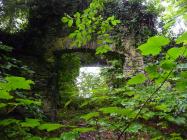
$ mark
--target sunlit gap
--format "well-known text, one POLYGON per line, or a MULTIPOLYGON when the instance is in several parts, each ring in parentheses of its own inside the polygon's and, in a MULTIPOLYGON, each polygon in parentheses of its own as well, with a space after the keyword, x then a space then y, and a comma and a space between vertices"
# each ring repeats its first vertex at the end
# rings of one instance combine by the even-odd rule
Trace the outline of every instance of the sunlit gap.
MULTIPOLYGON (((182 33, 186 31, 187 31, 187 25, 184 19, 180 16, 178 17, 177 17, 175 22, 172 27, 171 27, 169 31, 170 33, 170 35, 171 33, 173 37, 176 37, 182 33)), ((172 6, 173 10, 173 11, 177 12, 178 8, 173 6, 171 2, 167 1, 168 2, 164 1, 161 1, 162 6, 164 6, 166 10, 161 14, 168 15, 172 14, 170 12, 172 6)), ((162 19, 158 18, 158 22, 159 21, 162 19)), ((159 32, 161 30, 157 28, 159 32)))
POLYGON ((76 84, 79 90, 79 96, 85 98, 90 98, 93 93, 92 90, 94 90, 94 85, 97 80, 98 80, 98 83, 101 82, 102 78, 101 80, 101 70, 105 67, 99 66, 100 67, 96 66, 98 67, 93 66, 95 67, 81 67, 79 72, 79 76, 76 79, 76 84), (93 86, 90 86, 91 85, 93 86))

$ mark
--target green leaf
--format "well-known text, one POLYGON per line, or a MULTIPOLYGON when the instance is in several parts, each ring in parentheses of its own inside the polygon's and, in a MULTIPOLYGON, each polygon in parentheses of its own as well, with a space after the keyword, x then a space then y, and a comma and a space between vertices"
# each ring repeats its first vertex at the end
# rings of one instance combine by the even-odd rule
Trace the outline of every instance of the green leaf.
POLYGON ((76 12, 75 16, 74 14, 74 17, 79 18, 81 17, 79 16, 81 16, 79 12, 76 12))
POLYGON ((187 90, 187 72, 185 71, 184 71, 180 73, 180 78, 181 79, 177 80, 176 85, 176 89, 180 91, 184 91, 187 90))
POLYGON ((185 46, 181 47, 180 48, 180 52, 181 56, 186 57, 187 59, 187 47, 185 46))
POLYGON ((0 91, 0 99, 4 99, 8 100, 13 99, 13 95, 12 97, 7 91, 1 90, 0 91))
POLYGON ((132 109, 127 108, 113 107, 104 107, 106 108, 101 108, 98 110, 106 114, 116 114, 122 116, 126 116, 130 118, 132 118, 135 114, 132 109))
POLYGON ((187 15, 186 13, 183 17, 184 20, 187 21, 187 15))
POLYGON ((81 23, 81 21, 82 20, 78 19, 76 21, 76 26, 79 27, 81 23))
POLYGON ((166 58, 170 58, 174 60, 176 60, 181 54, 180 48, 172 48, 168 50, 166 56, 166 58))
POLYGON ((175 20, 171 20, 171 21, 167 23, 163 26, 165 30, 166 28, 166 30, 169 29, 173 24, 174 26, 175 20))
POLYGON ((73 19, 69 19, 68 23, 68 27, 72 27, 73 23, 73 19))
POLYGON ((133 123, 127 130, 127 132, 133 133, 137 133, 140 129, 142 129, 143 126, 142 125, 137 123, 133 123))
MULTIPOLYGON (((29 90, 30 89, 30 85, 33 84, 34 84, 34 82, 30 80, 26 80, 26 79, 22 77, 13 76, 9 76, 4 79, 8 82, 7 83, 3 83, 4 85, 3 89, 4 87, 5 89, 3 90, 9 91, 19 89, 25 89, 29 90)), ((1 89, 1 84, 0 87, 1 89)))
POLYGON ((74 33, 69 34, 69 38, 71 39, 75 38, 77 34, 73 32, 74 33))
POLYGON ((6 107, 8 105, 4 103, 0 103, 0 109, 2 109, 6 107))
POLYGON ((106 53, 111 50, 112 50, 109 45, 105 45, 98 47, 96 50, 96 54, 102 54, 106 53))
POLYGON ((65 108, 70 105, 68 104, 71 104, 72 100, 72 99, 71 99, 65 103, 64 108, 65 108))
POLYGON ((5 52, 10 52, 14 49, 12 47, 4 45, 1 44, 1 41, 0 43, 0 50, 7 51, 5 52))
POLYGON ((186 91, 187 89, 187 81, 177 81, 176 85, 176 89, 180 91, 186 91))
POLYGON ((157 55, 161 52, 162 46, 165 46, 169 44, 170 40, 167 38, 163 36, 156 36, 149 38, 147 42, 148 43, 143 44, 137 48, 140 50, 141 50, 142 55, 153 55, 153 56, 157 55))
POLYGON ((99 115, 99 113, 97 112, 91 112, 93 113, 89 113, 80 117, 84 119, 87 121, 92 118, 100 116, 99 115))
POLYGON ((62 127, 62 125, 60 124, 53 124, 47 123, 45 124, 41 124, 38 128, 41 130, 47 130, 47 132, 53 131, 62 127))
POLYGON ((23 105, 29 105, 33 104, 36 105, 41 106, 41 101, 38 101, 26 99, 16 99, 16 101, 23 105))
POLYGON ((165 60, 161 62, 161 67, 166 70, 170 70, 174 68, 175 66, 176 68, 176 63, 174 61, 170 60, 165 60))
POLYGON ((69 20, 69 18, 67 17, 63 17, 62 20, 63 23, 67 23, 69 20))
POLYGON ((117 107, 108 107, 104 108, 101 108, 98 110, 104 113, 118 113, 120 109, 117 107))
POLYGON ((147 66, 145 69, 145 70, 148 74, 149 78, 152 79, 159 77, 158 68, 156 65, 149 65, 151 66, 147 66))
POLYGON ((29 127, 33 128, 39 126, 40 124, 40 120, 36 119, 33 119, 27 118, 26 121, 21 123, 21 126, 24 127, 29 127))
POLYGON ((111 22, 113 26, 115 26, 120 23, 120 20, 112 20, 111 22))
POLYGON ((148 120, 154 117, 155 115, 155 113, 151 111, 147 111, 149 112, 144 113, 142 117, 146 120, 148 120))
POLYGON ((83 128, 76 128, 72 130, 75 132, 84 133, 92 131, 93 131, 97 130, 93 127, 87 127, 89 128, 85 127, 83 128))
POLYGON ((144 83, 147 79, 144 74, 139 74, 133 77, 129 80, 128 80, 127 84, 129 85, 133 85, 140 84, 144 83))
POLYGON ((186 123, 186 118, 182 117, 176 117, 174 118, 169 118, 169 122, 170 121, 178 125, 185 125, 186 123))
POLYGON ((162 111, 167 112, 171 111, 171 108, 166 104, 163 104, 159 105, 155 107, 157 110, 161 110, 162 111))
POLYGON ((63 132, 65 133, 61 134, 61 139, 64 140, 76 140, 76 138, 80 135, 76 132, 63 132))
POLYGON ((180 36, 177 38, 176 43, 178 44, 183 43, 187 44, 187 32, 184 33, 180 36))
POLYGON ((16 124, 20 122, 19 120, 13 119, 4 119, 6 120, 1 120, 0 122, 0 126, 7 126, 11 124, 16 124))

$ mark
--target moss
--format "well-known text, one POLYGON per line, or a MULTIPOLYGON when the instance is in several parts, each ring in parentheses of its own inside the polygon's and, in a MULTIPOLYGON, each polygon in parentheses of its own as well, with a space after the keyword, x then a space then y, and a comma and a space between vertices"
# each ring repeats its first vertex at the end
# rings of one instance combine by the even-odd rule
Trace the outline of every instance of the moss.
POLYGON ((75 80, 78 75, 79 75, 80 63, 80 59, 78 55, 74 54, 63 54, 65 55, 61 56, 61 59, 58 71, 58 84, 60 99, 60 104, 64 105, 71 97, 74 93, 78 92, 78 90, 75 84, 75 80))

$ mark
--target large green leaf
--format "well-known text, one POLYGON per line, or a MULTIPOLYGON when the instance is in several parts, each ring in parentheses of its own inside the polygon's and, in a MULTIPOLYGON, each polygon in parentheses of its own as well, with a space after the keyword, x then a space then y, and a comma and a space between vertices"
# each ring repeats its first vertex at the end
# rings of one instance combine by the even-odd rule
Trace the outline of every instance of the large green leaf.
POLYGON ((187 32, 184 33, 180 36, 177 38, 176 43, 178 44, 183 43, 187 44, 187 32))
POLYGON ((4 90, 0 90, 0 99, 4 99, 8 100, 13 99, 13 95, 12 97, 8 92, 4 90))
POLYGON ((182 56, 187 58, 187 46, 182 46, 184 47, 180 47, 180 52, 181 56, 182 56))
POLYGON ((7 126, 11 124, 15 124, 21 122, 19 120, 13 119, 5 119, 0 121, 0 126, 7 126))
POLYGON ((21 123, 21 126, 24 127, 29 127, 33 128, 39 126, 40 124, 40 120, 36 119, 33 119, 27 118, 26 121, 21 123))
POLYGON ((92 118, 100 116, 99 115, 99 113, 97 112, 92 112, 87 114, 80 117, 86 120, 92 119, 92 118))
POLYGON ((130 85, 141 84, 145 82, 147 78, 146 78, 144 74, 139 74, 133 77, 129 80, 128 80, 127 84, 130 85))
POLYGON ((48 132, 53 131, 62 127, 62 125, 60 124, 55 124, 47 123, 45 124, 41 124, 38 128, 41 130, 47 130, 48 132))
POLYGON ((30 89, 30 84, 34 84, 34 82, 30 80, 26 80, 26 79, 22 77, 13 76, 9 76, 4 79, 7 81, 7 85, 5 90, 10 91, 10 90, 23 89, 30 89))
POLYGON ((174 47, 174 48, 169 49, 167 52, 166 57, 172 59, 172 60, 176 60, 181 54, 181 49, 179 48, 174 47))
POLYGON ((169 44, 170 40, 167 38, 163 36, 155 36, 150 38, 149 38, 147 42, 138 47, 139 50, 141 50, 142 55, 157 55, 161 52, 162 46, 165 46, 169 44))

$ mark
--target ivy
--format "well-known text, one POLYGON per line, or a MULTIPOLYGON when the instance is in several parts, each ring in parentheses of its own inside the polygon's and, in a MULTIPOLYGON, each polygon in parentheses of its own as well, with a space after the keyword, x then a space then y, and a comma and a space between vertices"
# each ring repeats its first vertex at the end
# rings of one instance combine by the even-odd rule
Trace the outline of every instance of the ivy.
MULTIPOLYGON (((132 136, 141 135, 145 133, 149 135, 151 139, 186 139, 186 126, 187 117, 186 113, 187 105, 187 71, 178 67, 186 63, 187 53, 186 49, 187 39, 186 31, 175 40, 161 35, 150 37, 147 42, 139 46, 138 49, 144 57, 145 69, 141 72, 129 78, 124 77, 121 66, 117 60, 112 62, 114 64, 102 73, 110 76, 110 78, 103 77, 107 82, 99 81, 97 77, 94 82, 87 80, 86 84, 90 85, 88 89, 82 89, 83 96, 88 92, 92 93, 89 98, 85 98, 77 96, 78 91, 76 88, 74 80, 78 73, 78 68, 80 64, 80 60, 73 55, 63 55, 61 58, 61 63, 58 64, 58 70, 54 72, 54 76, 48 84, 57 84, 57 91, 50 95, 53 96, 58 93, 65 107, 61 110, 57 110, 57 114, 63 116, 63 124, 55 122, 55 123, 48 122, 49 118, 43 113, 38 113, 41 109, 43 98, 32 90, 32 86, 34 82, 23 77, 14 76, 3 73, 7 77, 2 77, 0 83, 0 110, 2 114, 0 122, 2 133, 8 139, 48 140, 75 140, 82 134, 96 134, 99 139, 106 132, 118 132, 111 135, 118 134, 116 140, 125 139, 139 139, 132 136), (68 120, 73 117, 73 122, 68 120), (55 82, 56 76, 59 81, 55 82), (74 61, 73 65, 69 64, 74 61), (67 118, 68 122, 64 119, 67 118), (56 134, 62 134, 59 136, 56 134)), ((113 37, 112 30, 121 23, 114 15, 108 17, 100 16, 108 2, 104 0, 93 0, 88 7, 83 12, 78 12, 71 16, 67 14, 62 17, 62 21, 72 32, 68 35, 71 42, 71 47, 82 47, 86 46, 92 41, 96 43, 96 54, 102 54, 113 50, 113 37)), ((177 4, 184 4, 174 15, 186 17, 185 0, 179 0, 177 4)), ((127 15, 128 18, 123 21, 133 18, 127 25, 127 28, 132 28, 131 23, 136 23, 139 17, 127 15)), ((12 48, 0 44, 0 50, 7 53, 11 52, 12 48)), ((15 65, 9 63, 0 67, 7 70, 15 65)), ((132 2, 132 8, 137 6, 133 1, 124 1, 128 8, 132 2)), ((145 26, 143 34, 137 33, 143 37, 147 31, 147 36, 151 35, 145 26)), ((136 30, 139 26, 137 28, 127 29, 125 36, 130 35, 132 30, 136 30)), ((141 26, 144 26, 146 21, 142 20, 141 26)), ((137 13, 144 17, 148 15, 145 14, 137 13)), ((56 96, 52 102, 57 103, 56 96)), ((126 25, 121 27, 126 31, 126 25)), ((139 38, 136 33, 134 39, 139 38)), ((39 20, 41 15, 35 17, 39 20)), ((148 18, 149 19, 154 15, 149 15, 148 18)), ((172 20, 169 25, 174 24, 172 20)), ((56 23, 49 27, 56 26, 56 23)), ((137 3, 142 3, 142 1, 137 1, 137 3)), ((58 104, 59 109, 62 104, 58 104)), ((145 8, 146 1, 143 5, 145 8)), ((46 35, 38 33, 42 36, 46 35)), ((4 59, 7 57, 2 55, 4 59)))
POLYGON ((103 8, 106 1, 100 0, 93 0, 90 4, 89 8, 85 9, 82 14, 78 12, 72 17, 71 17, 68 15, 62 18, 62 22, 68 24, 69 27, 74 27, 75 31, 69 34, 69 38, 72 39, 72 43, 71 46, 74 47, 82 47, 86 45, 91 41, 96 41, 98 46, 96 50, 96 54, 100 54, 105 53, 111 50, 110 44, 113 42, 109 33, 109 31, 113 29, 113 27, 119 24, 121 22, 118 20, 113 16, 109 17, 106 19, 103 18, 99 13, 103 8))

